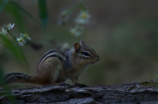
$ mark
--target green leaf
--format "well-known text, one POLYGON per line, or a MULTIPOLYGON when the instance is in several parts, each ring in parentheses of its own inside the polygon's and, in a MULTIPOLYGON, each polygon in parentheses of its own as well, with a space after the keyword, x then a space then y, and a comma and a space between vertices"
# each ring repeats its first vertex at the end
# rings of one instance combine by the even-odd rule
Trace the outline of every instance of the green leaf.
MULTIPOLYGON (((27 69, 29 70, 29 66, 28 66, 28 63, 25 56, 24 53, 20 47, 12 44, 16 44, 11 41, 7 38, 5 36, 0 36, 1 39, 2 39, 3 41, 6 42, 7 46, 5 45, 13 54, 21 62, 24 61, 25 64, 27 69), (9 41, 10 43, 8 43, 9 41), (19 52, 19 53, 16 53, 19 52), (15 54, 18 54, 18 55, 15 54), (13 47, 13 46, 15 46, 13 47), (20 55, 18 56, 18 55, 20 55)), ((10 36, 14 39, 14 41, 16 41, 16 37, 14 36, 10 33, 10 36)))
POLYGON ((2 66, 0 64, 0 83, 1 81, 0 85, 3 86, 4 92, 1 92, 0 95, 1 96, 5 95, 10 102, 12 104, 18 104, 16 99, 12 94, 11 90, 10 89, 4 82, 4 78, 3 77, 4 75, 2 66))
POLYGON ((3 77, 4 73, 2 68, 0 64, 0 83, 1 81, 0 86, 2 84, 3 86, 4 82, 3 84, 4 80, 3 77))
POLYGON ((2 40, 1 44, 2 43, 4 47, 5 47, 10 51, 13 56, 16 56, 14 57, 20 61, 18 62, 22 62, 23 61, 23 57, 22 53, 20 49, 16 44, 15 46, 15 43, 7 38, 7 37, 0 35, 0 39, 2 40))
POLYGON ((12 104, 19 104, 16 99, 14 95, 13 95, 11 90, 9 89, 11 88, 5 88, 4 91, 5 89, 6 96, 10 102, 12 104))
POLYGON ((2 0, 4 1, 0 1, 0 13, 1 13, 3 9, 8 2, 10 0, 2 0))
POLYGON ((48 15, 46 3, 46 0, 38 0, 39 6, 39 16, 42 21, 43 27, 45 27, 47 23, 48 19, 48 15))
POLYGON ((22 57, 26 66, 26 67, 29 71, 29 68, 28 63, 24 54, 24 53, 20 47, 20 52, 22 53, 22 57))
POLYGON ((76 6, 77 5, 74 5, 70 7, 65 11, 67 13, 65 14, 70 14, 74 9, 76 6))
POLYGON ((19 30, 21 32, 25 32, 25 28, 26 30, 23 17, 19 11, 15 6, 10 3, 9 3, 5 6, 4 10, 9 13, 10 13, 12 18, 14 19, 16 27, 17 25, 19 30))
POLYGON ((76 4, 70 7, 66 10, 65 9, 66 14, 70 14, 78 5, 81 9, 87 10, 86 9, 81 3, 76 3, 76 4))
POLYGON ((83 4, 80 3, 79 6, 82 10, 86 11, 86 9, 83 5, 83 4))
POLYGON ((21 11, 27 15, 38 24, 42 25, 41 24, 37 19, 36 19, 27 11, 19 5, 16 3, 12 1, 8 2, 10 3, 16 7, 17 9, 21 11))

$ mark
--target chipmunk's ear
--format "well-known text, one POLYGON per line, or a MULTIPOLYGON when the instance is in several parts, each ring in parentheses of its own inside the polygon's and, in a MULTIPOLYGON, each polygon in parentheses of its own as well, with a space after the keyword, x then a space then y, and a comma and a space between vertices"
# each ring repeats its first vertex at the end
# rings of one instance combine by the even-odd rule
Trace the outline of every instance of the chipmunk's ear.
POLYGON ((81 40, 80 41, 80 45, 85 45, 85 42, 81 40))
POLYGON ((74 44, 74 48, 76 52, 77 53, 78 53, 81 47, 80 44, 76 43, 74 44))

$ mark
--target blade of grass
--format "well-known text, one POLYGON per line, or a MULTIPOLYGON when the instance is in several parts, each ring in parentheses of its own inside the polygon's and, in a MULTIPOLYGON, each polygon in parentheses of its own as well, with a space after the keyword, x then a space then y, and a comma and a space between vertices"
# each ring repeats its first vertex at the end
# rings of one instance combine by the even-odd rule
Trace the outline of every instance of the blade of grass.
POLYGON ((19 51, 20 51, 17 46, 18 45, 13 45, 16 43, 14 43, 6 37, 1 35, 0 36, 1 41, 2 40, 1 44, 2 42, 3 46, 7 48, 16 58, 17 59, 20 61, 22 61, 21 54, 19 51))
MULTIPOLYGON (((23 59, 27 69, 28 71, 29 69, 28 63, 24 54, 24 53, 20 47, 18 47, 21 53, 23 59)), ((14 40, 15 41, 16 41, 16 37, 13 35, 12 34, 10 31, 10 35, 14 40)))
POLYGON ((29 66, 25 56, 23 50, 20 48, 19 48, 22 55, 22 57, 26 66, 27 70, 28 72, 29 70, 29 66))
POLYGON ((77 3, 67 9, 66 12, 68 14, 72 12, 77 6, 82 6, 83 9, 84 7, 81 3, 77 3))
POLYGON ((18 104, 16 99, 12 94, 11 90, 10 89, 4 82, 3 76, 4 75, 3 70, 3 69, 0 64, 0 81, 3 87, 4 91, 5 92, 1 92, 0 95, 1 96, 5 95, 8 100, 9 100, 11 104, 18 104))
POLYGON ((25 24, 25 22, 23 16, 17 8, 13 5, 9 3, 5 6, 4 10, 10 14, 13 19, 15 24, 17 25, 15 26, 18 26, 19 31, 23 33, 24 32, 26 31, 25 24))
POLYGON ((86 9, 83 5, 83 4, 80 3, 79 6, 82 10, 86 11, 86 9))
POLYGON ((21 11, 27 15, 32 19, 38 24, 41 25, 41 23, 36 19, 27 11, 19 5, 16 3, 12 1, 9 1, 10 4, 14 5, 17 9, 21 11))
POLYGON ((3 9, 8 2, 10 0, 2 0, 4 1, 0 1, 0 13, 1 13, 3 9))
MULTIPOLYGON (((28 70, 29 69, 28 66, 28 62, 27 64, 26 58, 24 54, 20 48, 16 45, 14 45, 15 43, 7 38, 7 37, 0 35, 0 38, 2 41, 3 46, 7 48, 19 62, 23 62, 23 60, 26 66, 28 70)), ((15 40, 15 37, 14 38, 15 40)))
POLYGON ((2 68, 0 64, 0 86, 2 84, 3 85, 4 84, 4 80, 3 77, 4 73, 2 68))
POLYGON ((48 14, 47 9, 46 0, 38 0, 39 12, 39 16, 42 21, 42 26, 45 27, 47 23, 48 19, 48 14))

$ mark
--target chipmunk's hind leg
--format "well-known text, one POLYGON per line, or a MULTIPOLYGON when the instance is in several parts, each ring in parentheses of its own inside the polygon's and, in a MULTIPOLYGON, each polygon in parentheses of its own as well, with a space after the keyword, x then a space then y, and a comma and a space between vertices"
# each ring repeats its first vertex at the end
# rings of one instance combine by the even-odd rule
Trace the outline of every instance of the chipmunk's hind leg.
POLYGON ((61 67, 62 69, 61 62, 58 58, 54 57, 50 57, 48 58, 41 64, 39 70, 38 68, 37 74, 40 81, 41 79, 41 83, 45 85, 49 84, 53 84, 56 83, 57 79, 58 80, 60 72, 61 67))

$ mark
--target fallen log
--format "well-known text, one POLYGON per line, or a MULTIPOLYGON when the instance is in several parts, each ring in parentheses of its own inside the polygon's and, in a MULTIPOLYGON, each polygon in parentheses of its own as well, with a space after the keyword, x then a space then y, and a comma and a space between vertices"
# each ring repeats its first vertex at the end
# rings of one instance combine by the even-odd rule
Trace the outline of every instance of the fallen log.
MULTIPOLYGON (((65 84, 57 85, 51 85, 38 87, 21 89, 15 89, 11 90, 11 94, 15 97, 16 102, 19 104, 34 103, 34 104, 38 103, 42 103, 61 104, 158 104, 158 78, 154 80, 146 81, 138 83, 125 84, 119 85, 98 85, 94 86, 74 85, 69 85, 65 84)), ((11 103, 7 96, 8 93, 2 89, 1 91, 0 89, 0 102, 3 104, 9 104, 11 103)))

